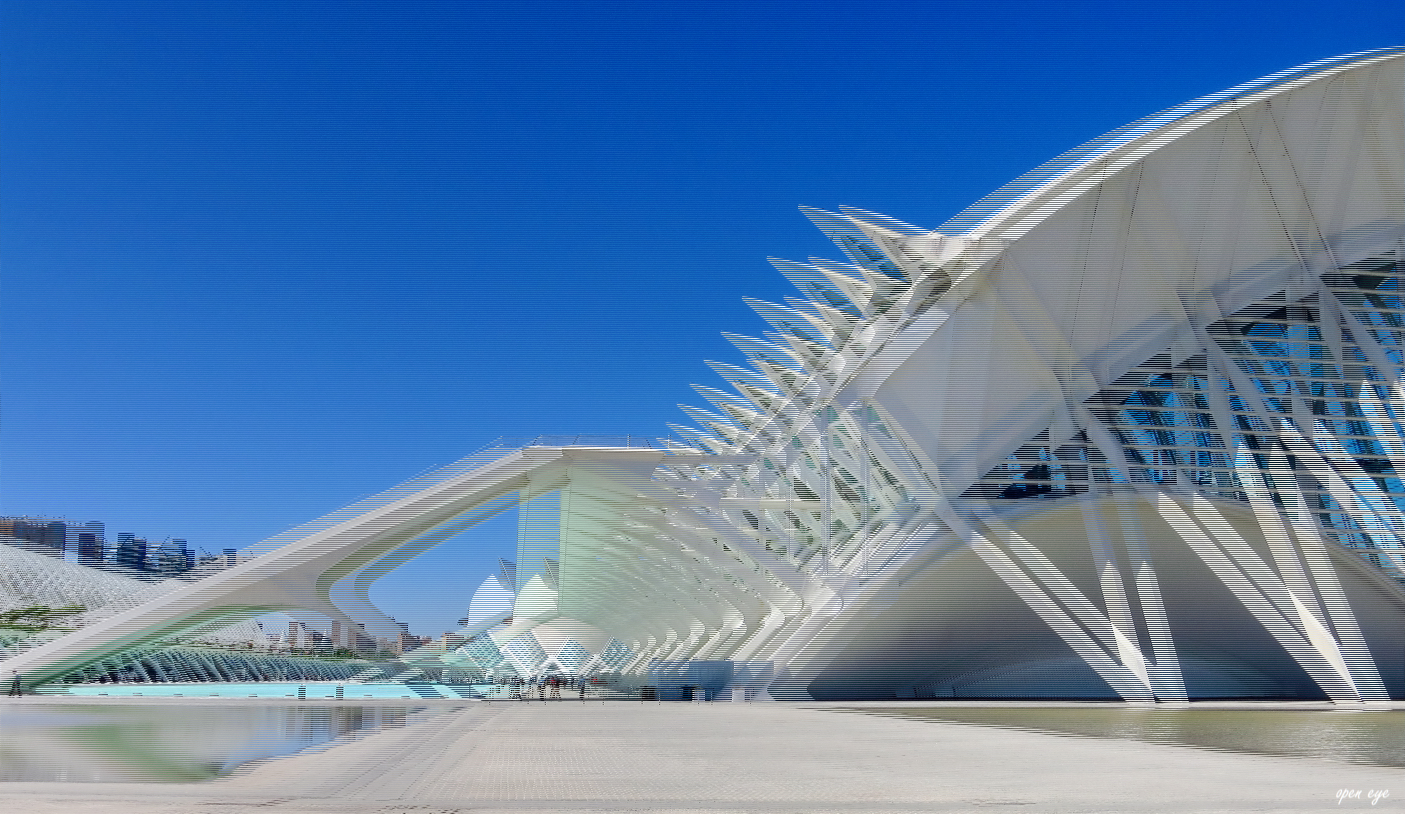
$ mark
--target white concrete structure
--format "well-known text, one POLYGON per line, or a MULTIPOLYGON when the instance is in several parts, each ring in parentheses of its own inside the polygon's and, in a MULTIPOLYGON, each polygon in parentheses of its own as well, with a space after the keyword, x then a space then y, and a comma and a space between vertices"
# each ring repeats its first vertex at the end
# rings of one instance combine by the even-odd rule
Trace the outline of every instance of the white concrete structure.
POLYGON ((1405 483, 1405 301, 1405 48, 1332 59, 1260 80, 1134 123, 1035 170, 933 232, 857 210, 807 214, 847 252, 847 261, 774 262, 808 298, 752 305, 776 330, 762 339, 732 337, 754 368, 713 365, 737 392, 697 388, 716 411, 684 410, 700 425, 667 451, 539 443, 396 492, 388 504, 361 507, 250 562, 0 665, 47 677, 139 641, 266 608, 303 607, 336 616, 364 598, 367 581, 418 547, 500 508, 519 507, 522 528, 512 621, 456 654, 482 669, 509 663, 517 672, 614 670, 645 675, 654 661, 746 664, 726 677, 761 698, 1094 697, 1174 701, 1198 697, 1324 697, 1347 703, 1405 697, 1405 483))

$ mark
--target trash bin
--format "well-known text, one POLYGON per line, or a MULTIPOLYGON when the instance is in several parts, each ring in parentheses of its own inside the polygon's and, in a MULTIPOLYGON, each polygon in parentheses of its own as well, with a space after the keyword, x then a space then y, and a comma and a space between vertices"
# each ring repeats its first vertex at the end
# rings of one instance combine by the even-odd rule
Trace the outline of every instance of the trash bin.
POLYGON ((657 700, 657 687, 650 685, 640 686, 640 701, 657 700))

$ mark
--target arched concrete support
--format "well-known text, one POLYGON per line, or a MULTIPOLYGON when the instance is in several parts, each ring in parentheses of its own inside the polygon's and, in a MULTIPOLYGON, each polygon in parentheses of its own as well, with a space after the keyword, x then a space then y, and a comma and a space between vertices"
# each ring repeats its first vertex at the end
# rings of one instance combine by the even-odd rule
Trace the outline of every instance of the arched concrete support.
POLYGON ((347 618, 330 597, 332 586, 435 529, 520 488, 534 476, 587 460, 650 472, 667 453, 658 450, 528 447, 508 454, 479 468, 431 485, 240 564, 0 662, 0 671, 20 673, 28 684, 38 684, 122 651, 147 647, 217 623, 237 621, 271 611, 300 609, 321 613, 338 620, 347 618))

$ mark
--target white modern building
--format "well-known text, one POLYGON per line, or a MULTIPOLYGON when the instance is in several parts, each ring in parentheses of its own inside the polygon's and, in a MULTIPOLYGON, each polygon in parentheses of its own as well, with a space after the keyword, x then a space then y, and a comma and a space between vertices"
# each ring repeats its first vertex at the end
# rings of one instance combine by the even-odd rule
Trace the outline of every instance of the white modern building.
POLYGON ((1225 697, 1325 698, 1352 703, 1405 697, 1405 109, 1405 48, 1327 59, 1232 89, 1129 124, 1018 179, 932 232, 861 211, 806 212, 843 250, 843 261, 774 262, 804 296, 753 307, 775 329, 761 338, 731 337, 749 366, 713 365, 731 389, 696 388, 711 407, 685 410, 698 427, 677 429, 681 443, 551 437, 500 446, 270 542, 255 558, 0 662, 36 681, 61 680, 128 652, 273 610, 312 611, 347 622, 374 618, 365 589, 380 573, 497 512, 516 508, 521 525, 518 561, 486 587, 512 593, 509 604, 485 594, 464 635, 477 637, 441 660, 462 670, 676 676, 719 692, 758 698, 1114 698, 1165 701, 1225 697))

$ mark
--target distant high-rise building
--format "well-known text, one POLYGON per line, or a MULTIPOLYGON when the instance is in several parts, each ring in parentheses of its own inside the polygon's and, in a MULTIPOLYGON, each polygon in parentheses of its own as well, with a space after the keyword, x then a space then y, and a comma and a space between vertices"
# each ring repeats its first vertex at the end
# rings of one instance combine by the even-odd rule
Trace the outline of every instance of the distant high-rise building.
POLYGON ((193 567, 193 559, 187 546, 187 542, 182 539, 169 539, 159 547, 156 553, 156 564, 154 569, 166 573, 178 573, 186 571, 193 567))
POLYGON ((80 563, 86 565, 100 565, 104 559, 104 544, 91 533, 80 533, 77 547, 80 563))
POLYGON ((65 521, 52 519, 18 517, 0 518, 0 533, 29 543, 34 549, 51 556, 62 557, 67 547, 68 527, 65 521))
POLYGON ((138 570, 147 570, 147 559, 148 543, 145 538, 137 537, 131 532, 119 532, 117 536, 117 545, 114 558, 117 565, 138 570))
POLYGON ((184 566, 182 570, 191 570, 195 565, 195 555, 193 550, 185 539, 175 538, 170 541, 184 562, 184 566))
POLYGON ((101 521, 90 521, 80 526, 71 523, 68 528, 68 535, 71 541, 70 548, 77 548, 80 563, 86 565, 101 565, 106 558, 105 527, 101 521))
POLYGON ((358 623, 356 628, 348 631, 348 636, 351 641, 354 650, 359 654, 365 655, 372 653, 376 650, 376 641, 371 637, 365 634, 364 629, 364 624, 358 623))
POLYGON ((65 522, 66 550, 77 552, 80 563, 87 565, 100 565, 105 557, 105 524, 100 521, 89 521, 85 523, 65 522))

